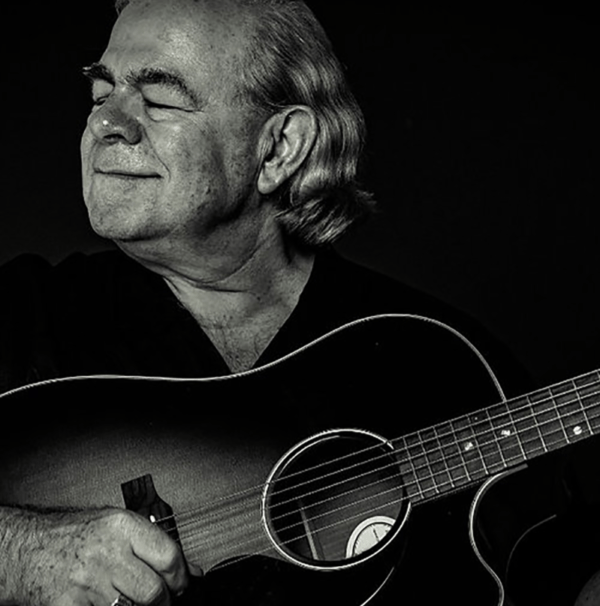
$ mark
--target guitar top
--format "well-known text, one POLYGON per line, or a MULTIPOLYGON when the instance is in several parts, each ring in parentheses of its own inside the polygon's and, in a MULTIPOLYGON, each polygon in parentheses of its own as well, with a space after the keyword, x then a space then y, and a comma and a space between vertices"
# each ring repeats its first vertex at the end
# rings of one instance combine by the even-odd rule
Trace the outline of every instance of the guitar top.
MULTIPOLYGON (((147 486, 167 503, 186 557, 210 571, 203 581, 203 604, 399 603, 404 606, 427 603, 498 604, 503 602, 503 588, 478 557, 468 530, 473 493, 492 470, 516 467, 506 463, 508 448, 486 453, 474 438, 457 442, 463 453, 452 451, 453 461, 461 460, 460 469, 439 457, 450 452, 440 429, 431 434, 426 428, 504 401, 500 385, 479 353, 457 333, 438 323, 416 316, 381 316, 354 323, 269 366, 231 377, 189 380, 129 377, 81 377, 52 381, 23 388, 0 397, 8 427, 0 452, 0 503, 54 507, 125 506, 123 486, 147 486), (437 439, 436 451, 422 455, 422 447, 437 439)), ((583 439, 597 428, 596 418, 577 424, 583 439)))

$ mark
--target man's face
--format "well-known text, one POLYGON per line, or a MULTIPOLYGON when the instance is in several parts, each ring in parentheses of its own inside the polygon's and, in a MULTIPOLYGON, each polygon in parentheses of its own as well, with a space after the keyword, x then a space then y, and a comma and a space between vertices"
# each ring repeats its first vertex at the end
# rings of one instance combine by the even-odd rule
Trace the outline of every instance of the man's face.
POLYGON ((93 228, 102 236, 123 242, 205 241, 221 227, 235 225, 257 209, 254 181, 257 169, 257 138, 261 123, 255 113, 233 100, 233 86, 229 76, 244 41, 233 14, 224 14, 226 2, 179 0, 134 0, 117 19, 107 48, 100 61, 89 69, 94 103, 81 143, 84 198, 93 228))

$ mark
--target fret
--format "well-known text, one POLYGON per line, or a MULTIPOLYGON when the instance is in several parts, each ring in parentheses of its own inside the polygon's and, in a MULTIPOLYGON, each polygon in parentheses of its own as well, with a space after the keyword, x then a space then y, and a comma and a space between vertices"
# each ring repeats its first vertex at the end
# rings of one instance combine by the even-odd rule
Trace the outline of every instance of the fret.
POLYGON ((411 434, 402 438, 403 446, 400 452, 400 466, 403 476, 409 497, 425 499, 430 497, 437 496, 438 492, 436 486, 427 458, 425 455, 425 450, 418 434, 411 434))
POLYGON ((436 426, 437 438, 443 456, 446 462, 453 487, 459 487, 469 483, 472 479, 458 443, 457 437, 450 422, 446 422, 436 426))
POLYGON ((595 435, 600 434, 600 396, 596 395, 582 398, 582 400, 586 406, 586 418, 593 434, 595 435))
POLYGON ((483 431, 476 433, 473 426, 481 419, 476 413, 467 417, 463 417, 456 419, 451 422, 453 433, 455 435, 460 455, 464 462, 467 472, 471 479, 480 479, 486 477, 490 473, 486 464, 485 457, 483 451, 487 444, 487 434, 483 431))
POLYGON ((422 441, 418 434, 412 434, 406 438, 408 449, 408 454, 411 460, 411 463, 415 471, 415 478, 419 485, 420 489, 425 496, 431 496, 432 492, 435 496, 437 493, 432 471, 429 464, 422 441))
POLYGON ((600 370, 598 370, 577 378, 573 380, 579 392, 582 396, 589 395, 599 395, 600 385, 600 370))
POLYGON ((582 407, 585 411, 586 420, 590 431, 594 434, 600 433, 600 372, 597 371, 585 376, 574 380, 574 382, 577 387, 582 407))
POLYGON ((409 454, 408 446, 405 438, 402 437, 395 440, 396 445, 400 443, 402 444, 396 447, 396 451, 404 487, 410 500, 419 500, 418 498, 423 496, 417 476, 417 472, 412 459, 409 454))
POLYGON ((561 385, 555 387, 550 390, 554 398, 558 410, 561 416, 561 419, 565 433, 565 438, 567 443, 572 443, 587 437, 592 433, 581 403, 576 385, 573 381, 569 381, 561 385))
POLYGON ((480 413, 480 422, 475 426, 478 433, 480 434, 484 431, 486 447, 492 454, 492 458, 500 467, 501 471, 507 468, 509 460, 514 458, 510 449, 514 444, 514 438, 510 439, 514 431, 507 432, 510 425, 510 418, 507 414, 506 404, 500 403, 480 413))
POLYGON ((531 394, 528 398, 536 417, 538 426, 546 451, 553 450, 557 445, 565 442, 567 438, 564 426, 560 418, 559 411, 552 397, 550 390, 546 389, 531 394))
POLYGON ((596 434, 600 433, 600 370, 469 414, 414 433, 397 440, 402 442, 398 455, 406 492, 412 500, 426 500, 501 472, 529 459, 596 434))
POLYGON ((428 429, 419 431, 418 433, 424 446, 424 450, 428 465, 431 470, 438 492, 442 492, 450 487, 452 483, 447 463, 444 458, 437 438, 437 433, 435 428, 428 429))
POLYGON ((494 437, 499 448, 500 455, 505 469, 525 461, 526 457, 522 442, 515 426, 507 403, 501 403, 487 409, 486 413, 489 417, 493 430, 494 437))
POLYGON ((529 395, 509 402, 515 427, 519 433, 528 458, 554 450, 596 434, 600 428, 600 374, 595 372, 580 378, 566 381, 551 387, 539 390, 529 395), (529 419, 525 412, 527 403, 532 415, 529 419))
POLYGON ((502 402, 488 409, 487 412, 492 426, 493 438, 497 446, 503 469, 522 461, 523 451, 519 442, 516 436, 516 432, 510 414, 508 403, 502 402))
POLYGON ((545 441, 535 413, 535 408, 529 396, 525 396, 516 400, 511 401, 512 416, 515 428, 521 438, 521 442, 526 455, 529 457, 544 452, 548 452, 548 448, 545 441))
MULTIPOLYGON (((582 397, 581 393, 578 391, 577 395, 578 401, 580 407, 585 420, 585 424, 591 436, 595 433, 594 428, 593 421, 594 417, 593 416, 591 406, 594 402, 593 395, 589 397, 582 397)), ((600 403, 600 398, 598 400, 600 403)))

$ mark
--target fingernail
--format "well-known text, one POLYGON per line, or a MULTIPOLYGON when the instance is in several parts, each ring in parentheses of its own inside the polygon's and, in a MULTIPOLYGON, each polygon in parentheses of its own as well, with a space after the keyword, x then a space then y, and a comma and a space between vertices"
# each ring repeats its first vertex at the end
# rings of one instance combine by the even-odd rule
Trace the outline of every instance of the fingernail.
POLYGON ((200 565, 188 563, 188 569, 191 575, 195 577, 200 577, 204 576, 204 572, 200 565))

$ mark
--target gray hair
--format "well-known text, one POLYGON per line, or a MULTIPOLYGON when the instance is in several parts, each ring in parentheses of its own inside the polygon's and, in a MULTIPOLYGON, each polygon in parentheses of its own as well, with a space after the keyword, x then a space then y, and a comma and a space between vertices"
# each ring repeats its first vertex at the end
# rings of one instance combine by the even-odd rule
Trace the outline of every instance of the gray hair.
MULTIPOLYGON (((315 112, 318 128, 317 139, 308 157, 300 168, 276 194, 280 222, 287 234, 303 245, 317 247, 334 242, 355 222, 369 213, 374 206, 373 198, 357 181, 366 135, 366 129, 362 112, 348 85, 343 69, 324 30, 312 12, 302 0, 237 0, 240 6, 246 8, 253 22, 250 30, 248 47, 238 66, 237 83, 239 98, 264 112, 273 114, 291 105, 306 105, 315 112)), ((122 10, 131 0, 116 0, 117 11, 122 10)))

